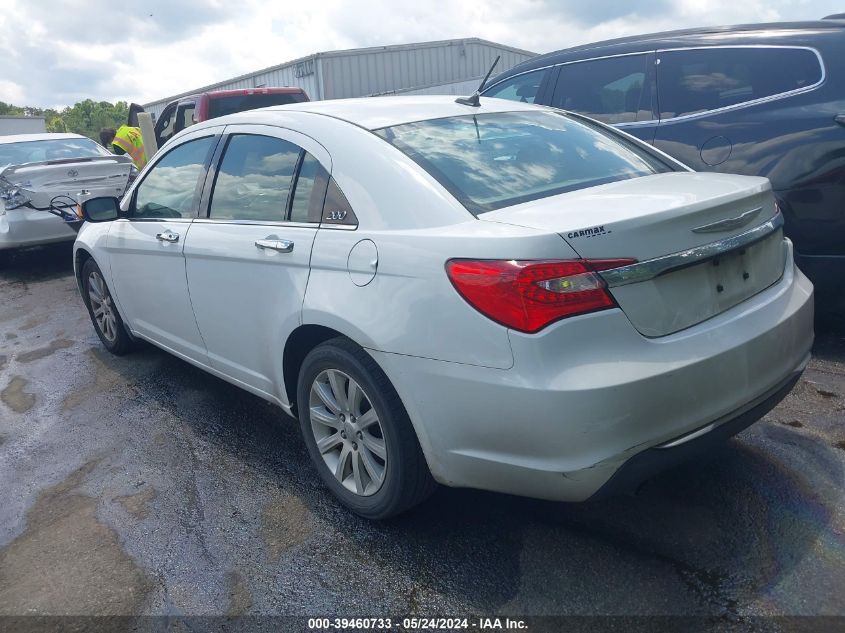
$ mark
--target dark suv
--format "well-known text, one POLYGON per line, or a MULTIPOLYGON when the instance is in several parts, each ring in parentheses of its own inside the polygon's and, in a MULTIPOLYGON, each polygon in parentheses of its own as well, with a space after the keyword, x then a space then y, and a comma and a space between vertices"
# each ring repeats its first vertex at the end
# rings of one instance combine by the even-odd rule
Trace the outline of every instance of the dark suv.
POLYGON ((767 176, 770 180, 786 220, 786 232, 795 242, 801 268, 823 289, 845 279, 845 21, 828 19, 812 22, 747 25, 679 31, 625 38, 577 47, 532 58, 489 81, 483 96, 533 102, 582 113, 615 126, 659 148, 697 170, 767 176))

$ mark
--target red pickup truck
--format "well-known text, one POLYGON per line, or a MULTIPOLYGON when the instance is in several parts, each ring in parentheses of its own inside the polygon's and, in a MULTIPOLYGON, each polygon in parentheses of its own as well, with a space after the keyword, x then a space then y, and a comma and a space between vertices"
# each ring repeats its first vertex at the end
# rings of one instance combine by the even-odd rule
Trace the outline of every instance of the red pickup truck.
POLYGON ((308 95, 299 87, 276 87, 205 92, 182 97, 169 103, 157 118, 155 124, 155 134, 159 148, 176 133, 189 126, 209 119, 237 112, 275 105, 309 101, 308 95))

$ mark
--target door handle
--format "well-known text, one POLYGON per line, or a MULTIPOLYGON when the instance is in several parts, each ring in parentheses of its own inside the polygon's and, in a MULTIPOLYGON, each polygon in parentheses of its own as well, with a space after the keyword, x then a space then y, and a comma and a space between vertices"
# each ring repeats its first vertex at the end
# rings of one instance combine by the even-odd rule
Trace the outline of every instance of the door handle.
POLYGON ((172 243, 179 242, 179 234, 174 233, 168 230, 168 231, 162 233, 158 233, 156 236, 157 240, 172 243))
POLYGON ((255 246, 261 249, 272 250, 279 252, 286 253, 292 252, 294 246, 294 242, 290 240, 270 239, 255 240, 255 246))
POLYGON ((845 113, 843 113, 836 116, 835 115, 834 121, 839 124, 843 126, 845 126, 845 113))

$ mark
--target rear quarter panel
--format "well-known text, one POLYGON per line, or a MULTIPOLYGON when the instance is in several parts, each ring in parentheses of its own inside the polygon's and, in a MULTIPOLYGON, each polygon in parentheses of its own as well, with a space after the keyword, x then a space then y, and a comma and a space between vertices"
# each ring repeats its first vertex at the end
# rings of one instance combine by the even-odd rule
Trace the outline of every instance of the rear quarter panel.
POLYGON ((332 155, 333 176, 348 199, 360 222, 356 230, 321 227, 315 240, 311 260, 311 272, 303 307, 303 323, 327 326, 347 335, 364 347, 380 351, 506 369, 513 363, 506 328, 477 313, 453 288, 444 268, 448 259, 458 257, 483 258, 566 258, 575 254, 558 235, 523 227, 483 222, 475 218, 422 169, 388 143, 366 130, 319 115, 312 115, 324 128, 313 136, 320 139, 332 155), (358 272, 349 257, 353 246, 364 240, 373 240, 377 250, 376 276, 366 285, 356 285, 349 271, 358 272))

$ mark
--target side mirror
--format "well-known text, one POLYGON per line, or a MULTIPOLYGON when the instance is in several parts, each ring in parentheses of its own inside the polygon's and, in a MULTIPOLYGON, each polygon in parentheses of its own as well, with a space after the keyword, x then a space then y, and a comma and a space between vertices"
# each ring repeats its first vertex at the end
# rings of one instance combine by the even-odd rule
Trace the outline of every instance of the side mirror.
POLYGON ((118 219, 120 211, 120 201, 114 197, 99 197, 86 200, 80 204, 83 220, 94 223, 101 222, 106 222, 118 219))

